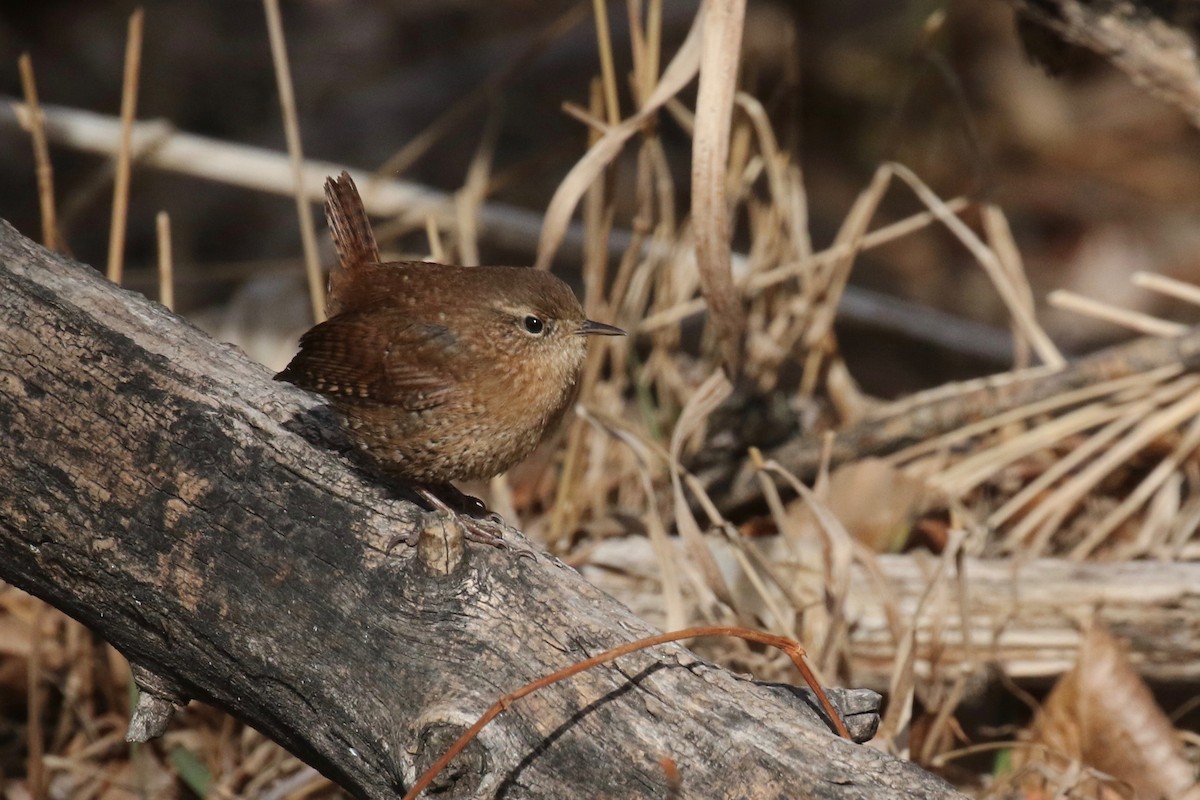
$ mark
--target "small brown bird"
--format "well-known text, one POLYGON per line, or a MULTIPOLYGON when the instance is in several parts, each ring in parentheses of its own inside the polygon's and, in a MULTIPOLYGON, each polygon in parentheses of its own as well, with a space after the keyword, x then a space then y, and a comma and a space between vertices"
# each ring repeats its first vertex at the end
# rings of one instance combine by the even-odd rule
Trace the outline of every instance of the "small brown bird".
MULTIPOLYGON (((450 481, 489 478, 522 461, 561 420, 576 396, 590 335, 623 335, 622 329, 586 319, 578 299, 564 282, 546 272, 514 267, 467 267, 418 262, 383 262, 354 182, 344 171, 339 178, 326 180, 326 215, 342 269, 331 277, 328 304, 330 318, 302 335, 299 352, 276 378, 325 395, 345 419, 351 438, 381 471, 413 484, 438 509, 448 509, 438 496, 450 481)), ((496 534, 464 520, 469 537, 495 543, 496 534)))

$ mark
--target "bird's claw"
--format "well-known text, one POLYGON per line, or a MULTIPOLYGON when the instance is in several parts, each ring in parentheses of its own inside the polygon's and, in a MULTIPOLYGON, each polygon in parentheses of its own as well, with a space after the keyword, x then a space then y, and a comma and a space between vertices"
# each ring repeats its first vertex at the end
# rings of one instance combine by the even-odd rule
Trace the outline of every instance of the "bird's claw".
POLYGON ((410 547, 415 547, 423 530, 417 528, 404 533, 393 535, 386 543, 384 549, 385 554, 390 554, 395 547, 403 543, 410 547))
POLYGON ((509 545, 504 539, 503 534, 505 527, 503 520, 498 514, 491 513, 486 518, 479 518, 464 514, 457 515, 455 519, 467 540, 503 549, 508 549, 509 545))

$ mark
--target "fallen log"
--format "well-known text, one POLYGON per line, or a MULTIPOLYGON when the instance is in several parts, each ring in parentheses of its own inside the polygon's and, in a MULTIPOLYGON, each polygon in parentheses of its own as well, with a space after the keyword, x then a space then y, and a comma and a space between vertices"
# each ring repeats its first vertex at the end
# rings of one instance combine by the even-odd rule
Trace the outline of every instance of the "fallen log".
MULTIPOLYGON (((0 222, 0 474, 0 578, 42 598, 100 633, 129 659, 142 692, 130 731, 139 739, 162 732, 174 706, 194 698, 220 707, 260 730, 361 798, 395 798, 497 697, 531 679, 653 630, 631 612, 511 530, 508 550, 467 546, 403 497, 354 470, 319 398, 271 381, 268 371, 138 295, 119 290, 90 269, 49 253, 0 222), (386 552, 395 535, 420 530, 421 545, 386 552)), ((665 797, 674 791, 663 760, 679 769, 678 797, 956 797, 950 786, 910 764, 834 736, 802 692, 741 678, 702 661, 682 647, 664 645, 560 683, 512 706, 469 747, 438 787, 445 797, 665 797)), ((843 692, 834 697, 861 735, 875 717, 869 693, 843 692)))

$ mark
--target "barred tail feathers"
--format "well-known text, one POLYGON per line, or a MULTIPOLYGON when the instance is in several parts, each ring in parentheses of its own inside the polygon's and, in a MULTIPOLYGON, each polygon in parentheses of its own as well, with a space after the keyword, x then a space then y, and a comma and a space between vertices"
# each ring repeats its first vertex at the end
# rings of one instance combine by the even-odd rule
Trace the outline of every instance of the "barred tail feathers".
POLYGON ((371 225, 355 183, 346 170, 336 178, 327 178, 325 185, 325 212, 332 238, 337 251, 340 265, 343 270, 353 271, 364 266, 380 263, 380 252, 371 225))

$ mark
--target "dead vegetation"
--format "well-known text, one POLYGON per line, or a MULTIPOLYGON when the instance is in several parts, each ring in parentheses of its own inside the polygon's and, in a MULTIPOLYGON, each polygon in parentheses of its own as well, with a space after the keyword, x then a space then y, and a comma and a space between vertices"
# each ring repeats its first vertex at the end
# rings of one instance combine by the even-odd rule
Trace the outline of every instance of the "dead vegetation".
MULTIPOLYGON (((478 489, 509 520, 654 623, 671 630, 693 625, 747 625, 804 642, 823 681, 886 690, 889 704, 876 744, 943 773, 978 796, 1193 797, 1195 789, 1195 694, 1200 615, 1193 564, 1200 555, 1200 383, 1195 329, 1149 312, 1195 320, 1195 309, 1155 303, 1156 295, 1196 304, 1200 267, 1176 240, 1200 210, 1181 201, 1179 172, 1198 179, 1193 105, 1169 123, 1160 152, 1143 160, 1121 144, 1169 112, 1129 90, 1098 58, 1075 83, 1056 84, 1027 68, 1021 84, 999 70, 981 92, 1019 93, 987 108, 1027 103, 995 129, 999 144, 949 164, 905 158, 932 138, 903 123, 865 181, 799 157, 780 94, 798 90, 795 74, 764 76, 753 45, 779 9, 751 10, 744 44, 729 25, 743 21, 738 2, 715 2, 687 16, 660 0, 630 1, 619 49, 604 17, 593 17, 600 45, 587 98, 558 97, 589 138, 538 201, 545 219, 495 199, 529 164, 498 166, 501 117, 476 95, 450 108, 389 163, 418 164, 470 109, 488 119, 466 150, 461 189, 442 193, 412 181, 355 175, 390 253, 477 264, 496 238, 538 265, 577 271, 587 313, 637 333, 627 339, 596 341, 575 418, 532 461, 478 489), (974 382, 946 382, 901 400, 878 400, 914 387, 878 377, 898 337, 928 358, 904 329, 847 312, 858 271, 890 260, 904 295, 1011 329, 1011 370, 974 382), (1145 338, 1083 361, 1067 359, 1098 319, 1145 338), (1116 240, 1128 263, 1092 269, 1083 257, 1116 240), (1136 215, 1115 186, 1142 192, 1170 213, 1136 215), (1074 233, 1067 257, 1061 232, 1021 236, 1049 216, 1074 233), (1103 299, 1131 295, 1135 284, 1156 293, 1124 312, 1103 299), (987 163, 999 188, 980 187, 969 172, 987 163), (1106 189, 1083 203, 1080 188, 1104 177, 1106 189), (1039 103, 1075 123, 1035 120, 1039 103), (957 264, 953 281, 938 280, 937 261, 957 264), (1036 163, 1052 159, 1065 174, 1047 178, 1036 163), (1126 244, 1138 224, 1141 250, 1126 244)), ((10 588, 0 593, 0 778, 7 798, 258 797, 286 800, 337 796, 339 791, 253 731, 195 704, 152 747, 123 744, 131 680, 121 659, 74 623, 10 588)), ((292 158, 134 120, 136 48, 130 46, 123 123, 48 107, 40 127, 33 70, 24 67, 26 103, 11 102, 4 118, 32 131, 44 242, 70 244, 55 212, 54 172, 44 142, 116 157, 109 273, 120 276, 127 196, 140 171, 159 168, 294 196, 304 217, 334 165, 302 161, 297 122, 288 140, 292 158)), ((196 317, 260 358, 280 360, 321 299, 280 281, 196 317), (300 312, 263 330, 236 324, 239 302, 255 317, 299 299, 300 312)), ((1015 43, 999 54, 1006 14, 974 4, 948 21, 935 13, 911 45, 921 63, 949 69, 944 51, 978 42, 1011 71, 1015 43)), ((702 655, 763 678, 788 679, 788 659, 741 642, 703 643, 702 655)), ((879 62, 850 46, 818 81, 877 91, 879 62)), ((548 22, 529 48, 544 48, 587 15, 576 9, 548 22)), ((922 340, 970 360, 969 338, 930 331, 922 340)), ((793 19, 778 27, 785 48, 805 48, 793 19)), ((173 260, 187 263, 196 282, 199 255, 180 250, 173 260)), ((957 110, 953 133, 971 128, 973 114, 957 110)), ((921 99, 891 100, 903 111, 921 112, 921 99)), ((245 279, 256 265, 234 264, 227 273, 245 279)), ((921 312, 895 305, 918 329, 921 312)), ((968 73, 982 54, 957 60, 968 73)), ((520 81, 507 71, 493 89, 520 81)), ((1161 94, 1186 105, 1181 88, 1161 94)), ((971 374, 998 371, 974 362, 971 374)))

